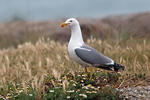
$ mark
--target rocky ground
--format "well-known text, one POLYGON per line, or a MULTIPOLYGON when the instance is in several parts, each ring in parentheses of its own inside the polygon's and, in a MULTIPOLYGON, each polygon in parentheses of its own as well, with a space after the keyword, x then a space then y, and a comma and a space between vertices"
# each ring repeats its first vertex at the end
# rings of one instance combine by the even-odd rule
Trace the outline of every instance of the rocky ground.
POLYGON ((128 100, 150 100, 150 85, 148 86, 144 86, 130 87, 118 89, 120 91, 121 91, 124 98, 124 100, 128 99, 126 100, 130 99, 128 100))

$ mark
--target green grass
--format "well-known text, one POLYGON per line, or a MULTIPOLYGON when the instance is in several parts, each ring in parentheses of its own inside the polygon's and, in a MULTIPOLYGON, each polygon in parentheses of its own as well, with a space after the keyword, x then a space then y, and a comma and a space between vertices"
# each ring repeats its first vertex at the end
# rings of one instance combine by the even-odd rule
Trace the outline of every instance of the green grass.
POLYGON ((132 39, 134 38, 126 39, 120 38, 119 40, 109 39, 103 40, 92 38, 87 40, 87 44, 95 48, 99 51, 105 55, 110 57, 116 61, 116 62, 126 66, 125 71, 119 73, 109 72, 97 68, 93 71, 88 70, 91 73, 84 73, 83 68, 78 64, 74 62, 69 58, 67 50, 67 43, 63 44, 54 41, 49 39, 45 40, 42 38, 34 44, 27 42, 22 45, 20 45, 16 48, 12 48, 4 49, 0 50, 0 98, 10 98, 13 100, 17 99, 20 100, 25 100, 29 99, 33 100, 38 99, 43 99, 48 100, 46 99, 54 100, 52 99, 62 100, 67 98, 70 99, 100 99, 107 100, 109 99, 116 100, 122 99, 120 93, 114 88, 120 88, 128 86, 134 86, 146 84, 145 80, 150 74, 150 67, 149 69, 150 61, 150 41, 145 39, 132 39))

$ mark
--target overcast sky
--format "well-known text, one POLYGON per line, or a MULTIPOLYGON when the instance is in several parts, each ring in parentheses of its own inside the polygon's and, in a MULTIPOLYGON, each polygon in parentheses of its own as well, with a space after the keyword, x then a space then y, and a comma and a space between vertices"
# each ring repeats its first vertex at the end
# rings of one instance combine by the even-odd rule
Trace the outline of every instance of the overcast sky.
POLYGON ((150 11, 150 0, 0 0, 0 21, 7 21, 11 20, 16 17, 19 17, 26 20, 44 20, 60 18, 65 17, 102 17, 110 15, 122 14, 129 13, 133 13, 146 11, 150 11))

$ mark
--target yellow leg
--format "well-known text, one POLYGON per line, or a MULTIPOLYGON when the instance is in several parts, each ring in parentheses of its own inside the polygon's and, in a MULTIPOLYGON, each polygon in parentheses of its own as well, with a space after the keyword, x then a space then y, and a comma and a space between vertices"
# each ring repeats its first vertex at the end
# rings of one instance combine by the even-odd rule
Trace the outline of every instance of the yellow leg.
POLYGON ((91 66, 89 67, 90 73, 90 78, 92 78, 92 76, 95 71, 93 66, 91 66))
POLYGON ((90 67, 89 68, 90 72, 94 73, 94 71, 95 71, 93 66, 92 66, 90 67))
POLYGON ((83 68, 85 69, 85 73, 89 72, 87 71, 87 67, 83 68))

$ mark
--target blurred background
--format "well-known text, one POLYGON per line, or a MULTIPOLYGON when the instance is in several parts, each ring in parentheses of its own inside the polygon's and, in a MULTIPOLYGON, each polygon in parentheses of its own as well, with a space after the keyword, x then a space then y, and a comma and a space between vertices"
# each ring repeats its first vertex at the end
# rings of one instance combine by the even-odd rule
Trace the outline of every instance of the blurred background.
POLYGON ((87 0, 63 0, 59 1, 55 0, 13 0, 0 0, 0 21, 3 22, 9 21, 19 18, 17 19, 28 20, 35 20, 37 21, 62 18, 69 17, 86 17, 95 18, 104 17, 110 15, 133 13, 141 12, 150 10, 150 1, 148 0, 128 0, 124 1, 118 0, 93 0, 95 1, 87 0))
POLYGON ((68 28, 62 29, 58 25, 69 17, 73 17, 77 18, 80 22, 83 33, 85 38, 85 40, 92 35, 93 37, 97 37, 102 39, 106 39, 110 36, 116 39, 120 39, 120 35, 127 39, 129 34, 138 37, 143 38, 143 35, 147 37, 150 32, 150 12, 149 14, 150 8, 150 0, 125 0, 127 1, 119 0, 93 0, 95 1, 87 0, 59 0, 61 1, 53 0, 0 0, 0 48, 6 48, 11 46, 16 48, 18 44, 21 44, 27 41, 35 42, 41 37, 48 37, 54 40, 64 42, 68 41, 70 36, 68 28))

